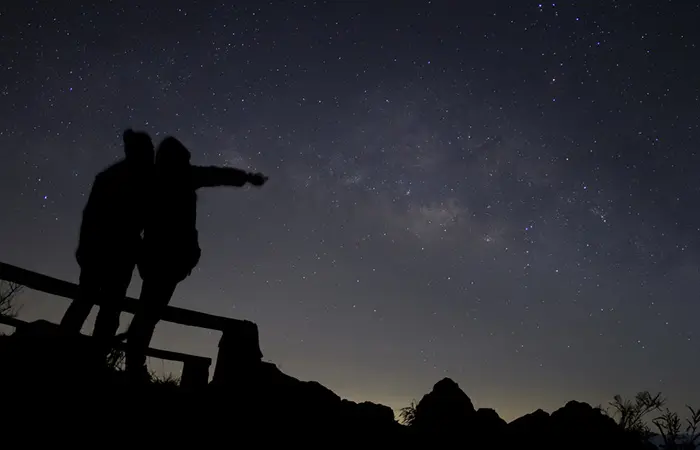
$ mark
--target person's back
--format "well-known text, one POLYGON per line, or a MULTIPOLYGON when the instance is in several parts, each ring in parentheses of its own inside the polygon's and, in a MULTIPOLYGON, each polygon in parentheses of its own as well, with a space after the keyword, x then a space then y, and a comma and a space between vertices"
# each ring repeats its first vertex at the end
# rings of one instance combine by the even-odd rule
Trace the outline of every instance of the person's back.
POLYGON ((259 174, 250 174, 242 170, 228 167, 211 167, 190 165, 190 151, 175 138, 167 137, 160 145, 157 153, 152 188, 152 199, 149 205, 144 233, 144 261, 138 266, 143 278, 154 275, 180 281, 185 278, 198 263, 201 253, 198 242, 197 219, 197 196, 196 192, 199 188, 225 185, 241 187, 248 182, 258 185, 265 183, 265 177, 259 174))
POLYGON ((190 155, 188 150, 177 141, 167 139, 160 145, 156 158, 156 163, 151 190, 152 196, 147 213, 144 231, 143 252, 144 259, 139 263, 139 270, 143 279, 154 276, 163 277, 181 281, 198 262, 200 253, 196 225, 196 189, 191 182, 191 167, 189 163, 190 155))
POLYGON ((91 264, 117 264, 135 259, 144 225, 146 204, 146 184, 148 180, 143 173, 133 170, 125 159, 109 167, 96 176, 89 199, 83 212, 78 245, 76 256, 80 265, 91 264))
POLYGON ((128 129, 123 135, 125 158, 101 172, 95 179, 88 201, 83 212, 76 258, 81 269, 80 278, 80 293, 67 310, 61 322, 61 329, 79 333, 95 301, 101 302, 93 335, 107 340, 116 333, 119 323, 119 308, 114 304, 125 297, 141 249, 142 235, 153 167, 153 144, 148 134, 128 129))

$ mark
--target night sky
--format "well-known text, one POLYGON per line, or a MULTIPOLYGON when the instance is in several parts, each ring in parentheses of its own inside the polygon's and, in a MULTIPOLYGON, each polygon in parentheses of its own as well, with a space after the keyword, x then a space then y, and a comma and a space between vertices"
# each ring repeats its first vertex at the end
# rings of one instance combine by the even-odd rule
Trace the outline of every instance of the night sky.
MULTIPOLYGON (((0 7, 0 257, 2 261, 75 282, 79 273, 74 257, 81 214, 95 174, 122 156, 121 132, 128 126, 151 133, 156 143, 171 133, 191 148, 194 164, 227 165, 264 172, 271 180, 261 189, 212 188, 199 191, 200 266, 179 287, 171 304, 257 322, 265 358, 296 378, 319 381, 347 399, 381 402, 397 409, 420 397, 445 375, 455 379, 479 407, 494 407, 507 420, 540 407, 551 411, 571 399, 606 404, 616 392, 629 397, 640 390, 664 391, 674 408, 700 403, 698 333, 700 274, 700 180, 700 62, 699 6, 689 1, 508 1, 236 2, 210 1, 39 1, 4 1, 0 7)), ((219 334, 161 323, 152 346, 214 357, 219 334)), ((59 320, 69 301, 26 291, 20 318, 59 320)), ((136 271, 129 293, 138 297, 140 280, 136 271)), ((167 364, 152 359, 151 369, 172 370, 167 364)))

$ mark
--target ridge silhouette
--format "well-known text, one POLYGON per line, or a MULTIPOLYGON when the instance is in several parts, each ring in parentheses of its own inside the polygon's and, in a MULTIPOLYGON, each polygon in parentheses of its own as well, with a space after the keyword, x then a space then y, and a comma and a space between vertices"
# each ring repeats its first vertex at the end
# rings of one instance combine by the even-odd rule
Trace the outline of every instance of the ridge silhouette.
MULTIPOLYGON (((10 336, 0 337, 0 360, 5 364, 0 372, 0 384, 24 390, 35 401, 19 404, 3 424, 10 426, 30 412, 34 423, 48 421, 60 427, 89 426, 94 435, 108 436, 119 421, 130 420, 119 433, 121 437, 129 439, 159 439, 159 444, 193 442, 201 445, 223 443, 278 442, 283 445, 300 444, 329 447, 355 445, 389 445, 410 448, 454 448, 504 450, 519 448, 591 450, 634 450, 657 449, 647 440, 619 425, 600 409, 581 402, 571 401, 551 414, 538 410, 507 423, 493 409, 475 409, 471 400, 456 382, 448 378, 438 381, 412 409, 413 419, 402 426, 389 407, 369 402, 358 403, 342 399, 320 383, 301 381, 282 372, 272 363, 260 362, 254 367, 240 368, 245 375, 233 377, 228 386, 212 384, 198 391, 181 390, 175 383, 165 381, 135 384, 132 378, 98 363, 99 356, 88 339, 78 339, 71 335, 57 334, 53 326, 43 320, 29 324, 10 336), (65 416, 65 406, 78 402, 84 407, 65 416), (119 403, 104 402, 106 398, 119 398, 119 403), (46 376, 46 367, 52 367, 51 376, 46 376), (43 406, 38 409, 34 406, 39 399, 43 406)), ((679 445, 673 449, 692 449, 679 445)))

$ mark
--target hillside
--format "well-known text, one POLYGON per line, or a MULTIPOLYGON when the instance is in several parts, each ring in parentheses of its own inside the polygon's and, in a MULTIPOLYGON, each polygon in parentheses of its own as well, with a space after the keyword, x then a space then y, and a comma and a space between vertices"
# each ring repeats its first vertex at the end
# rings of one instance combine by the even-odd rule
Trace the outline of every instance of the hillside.
POLYGON ((17 420, 18 426, 27 426, 26 418, 31 416, 31 427, 60 427, 64 421, 89 426, 90 433, 102 432, 124 436, 146 436, 165 440, 196 439, 202 444, 219 442, 223 439, 257 439, 346 444, 350 442, 383 442, 412 447, 439 446, 460 442, 460 448, 510 449, 525 446, 546 449, 651 448, 637 442, 610 418, 588 404, 572 401, 551 414, 539 410, 507 423, 492 409, 475 409, 468 395, 452 380, 445 378, 420 400, 409 416, 410 426, 398 424, 390 407, 367 402, 357 403, 342 399, 330 390, 313 381, 301 381, 283 373, 273 364, 260 361, 243 364, 230 373, 226 382, 211 383, 201 390, 184 389, 173 383, 132 381, 122 372, 106 366, 94 357, 96 353, 91 338, 61 336, 51 324, 40 320, 12 335, 0 338, 1 383, 8 393, 18 394, 7 423, 17 420))

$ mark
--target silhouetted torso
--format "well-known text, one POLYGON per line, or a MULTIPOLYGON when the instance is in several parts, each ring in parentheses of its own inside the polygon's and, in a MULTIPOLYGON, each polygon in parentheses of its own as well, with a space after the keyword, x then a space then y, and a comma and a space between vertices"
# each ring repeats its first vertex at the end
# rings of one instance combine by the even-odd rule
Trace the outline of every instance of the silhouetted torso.
POLYGON ((125 159, 107 168, 96 176, 88 201, 83 211, 78 247, 76 256, 80 265, 104 264, 111 265, 135 263, 141 239, 147 202, 146 188, 147 170, 137 170, 125 159))
POLYGON ((144 232, 144 256, 138 268, 143 278, 151 277, 166 278, 179 281, 185 278, 198 263, 201 253, 198 242, 198 233, 196 225, 197 210, 196 205, 197 201, 196 190, 203 187, 224 185, 243 186, 246 181, 246 172, 232 168, 192 166, 188 165, 177 170, 156 170, 152 188, 152 199, 147 214, 147 220, 144 232))

